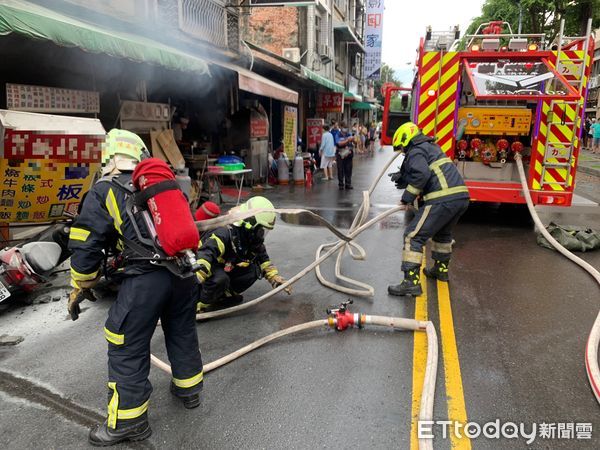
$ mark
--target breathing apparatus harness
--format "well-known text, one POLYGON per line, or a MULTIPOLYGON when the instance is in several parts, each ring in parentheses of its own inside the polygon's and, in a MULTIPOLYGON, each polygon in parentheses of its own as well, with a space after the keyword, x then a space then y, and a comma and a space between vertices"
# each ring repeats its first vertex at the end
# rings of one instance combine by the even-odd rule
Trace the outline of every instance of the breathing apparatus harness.
POLYGON ((134 229, 139 243, 122 235, 120 237, 123 241, 127 249, 134 254, 123 256, 122 265, 135 262, 147 262, 152 265, 163 267, 180 278, 187 278, 193 276, 201 267, 196 260, 194 252, 188 250, 177 256, 168 256, 162 248, 160 244, 152 218, 148 210, 147 203, 149 199, 163 192, 170 190, 182 190, 176 180, 169 180, 157 183, 141 191, 136 189, 130 179, 126 184, 119 180, 119 175, 102 178, 100 181, 108 182, 115 187, 126 194, 126 213, 134 229), (138 217, 144 224, 150 237, 144 236, 138 224, 138 217))

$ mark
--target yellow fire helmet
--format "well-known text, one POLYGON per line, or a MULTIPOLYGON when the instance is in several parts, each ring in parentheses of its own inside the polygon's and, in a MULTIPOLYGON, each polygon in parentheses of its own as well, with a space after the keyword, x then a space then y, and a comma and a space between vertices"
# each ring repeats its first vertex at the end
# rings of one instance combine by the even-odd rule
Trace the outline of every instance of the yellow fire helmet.
POLYGON ((392 144, 396 151, 400 150, 406 147, 413 138, 419 134, 419 129, 417 125, 412 122, 406 122, 399 127, 395 132, 393 137, 392 144))
POLYGON ((108 163, 110 159, 117 155, 122 155, 131 158, 138 162, 142 160, 143 151, 145 150, 146 146, 142 139, 135 133, 125 130, 115 128, 108 132, 105 144, 102 151, 102 164, 104 165, 108 163))
MULTIPOLYGON (((274 227, 276 219, 276 214, 272 212, 261 212, 254 216, 235 223, 236 226, 243 226, 249 229, 261 226, 267 230, 272 230, 274 227)), ((260 209, 275 209, 273 204, 266 198, 261 196, 257 196, 251 198, 239 207, 239 211, 242 212, 260 209)))

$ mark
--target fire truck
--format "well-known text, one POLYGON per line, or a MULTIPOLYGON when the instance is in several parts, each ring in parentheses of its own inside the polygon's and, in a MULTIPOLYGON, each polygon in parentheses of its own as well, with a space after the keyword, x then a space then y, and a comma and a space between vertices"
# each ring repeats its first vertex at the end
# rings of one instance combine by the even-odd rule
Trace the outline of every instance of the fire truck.
POLYGON ((482 24, 473 35, 465 35, 461 41, 457 28, 443 32, 433 32, 429 28, 419 44, 415 78, 412 88, 386 87, 381 144, 390 145, 394 132, 400 124, 410 120, 416 123, 424 134, 434 137, 444 152, 454 161, 465 180, 473 201, 504 203, 525 203, 514 157, 518 152, 522 155, 534 204, 571 206, 584 119, 584 108, 594 49, 590 20, 586 36, 569 37, 563 36, 563 23, 556 39, 548 43, 545 35, 514 33, 509 23, 497 21, 482 24))

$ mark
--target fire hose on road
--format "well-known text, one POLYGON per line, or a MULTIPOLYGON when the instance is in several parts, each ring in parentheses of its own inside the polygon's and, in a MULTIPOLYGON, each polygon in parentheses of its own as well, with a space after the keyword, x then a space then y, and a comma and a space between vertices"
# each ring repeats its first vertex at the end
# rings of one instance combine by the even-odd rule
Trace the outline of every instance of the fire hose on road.
MULTIPOLYGON (((548 232, 542 223, 534 207, 527 183, 521 156, 518 152, 515 157, 522 187, 530 214, 537 228, 553 247, 560 253, 587 271, 596 281, 600 286, 600 272, 588 263, 565 248, 548 232)), ((593 392, 598 402, 600 403, 600 369, 598 363, 598 350, 600 339, 600 311, 594 323, 587 342, 585 353, 585 365, 588 378, 593 392)))
MULTIPOLYGON (((323 285, 347 294, 359 296, 374 296, 374 289, 366 284, 342 275, 340 266, 343 254, 347 248, 352 258, 357 260, 366 258, 366 251, 353 241, 360 233, 394 213, 404 210, 405 206, 395 206, 367 221, 370 205, 370 196, 382 177, 399 154, 397 152, 383 168, 368 190, 363 192, 363 201, 347 234, 344 234, 324 219, 311 211, 299 209, 255 210, 247 212, 233 212, 224 216, 198 223, 199 230, 203 231, 230 224, 263 211, 271 211, 281 214, 308 214, 333 232, 339 239, 337 243, 323 244, 317 250, 315 261, 281 285, 269 292, 251 301, 230 308, 196 315, 198 320, 203 320, 221 317, 249 308, 277 294, 315 269, 317 277, 323 285), (335 274, 337 278, 353 286, 352 288, 340 285, 326 280, 320 272, 320 264, 338 251, 335 267, 335 274)), ((432 322, 396 317, 375 316, 348 312, 347 303, 343 303, 337 308, 328 310, 328 319, 316 320, 281 330, 260 339, 234 352, 204 366, 204 372, 208 373, 278 338, 303 331, 326 326, 342 331, 353 326, 361 329, 365 325, 385 326, 394 329, 427 332, 427 360, 420 403, 419 420, 432 421, 438 358, 438 344, 436 331, 432 322)), ((170 366, 151 354, 151 364, 171 375, 170 366)), ((431 439, 419 439, 419 449, 426 450, 433 448, 431 439)))

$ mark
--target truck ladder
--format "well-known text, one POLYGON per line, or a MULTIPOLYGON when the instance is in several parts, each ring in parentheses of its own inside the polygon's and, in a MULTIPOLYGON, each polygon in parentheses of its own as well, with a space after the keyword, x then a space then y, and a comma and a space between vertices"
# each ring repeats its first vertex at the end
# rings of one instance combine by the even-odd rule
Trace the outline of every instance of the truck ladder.
MULTIPOLYGON (((588 20, 586 36, 576 37, 563 37, 564 18, 561 22, 557 43, 556 72, 569 75, 568 82, 581 96, 580 100, 574 101, 552 100, 550 104, 550 109, 548 115, 548 138, 546 142, 541 177, 541 187, 550 185, 567 187, 571 187, 571 168, 574 162, 576 148, 579 144, 578 134, 581 129, 581 116, 584 87, 583 83, 586 67, 586 62, 591 32, 591 19, 588 20), (565 57, 564 46, 579 40, 583 42, 583 58, 572 59, 565 57), (565 170, 566 174, 564 181, 546 181, 546 169, 565 170), (553 139, 550 137, 556 135, 552 132, 560 126, 568 128, 569 132, 564 139, 553 139), (557 117, 554 112, 555 106, 559 106, 563 112, 562 117, 557 117), (572 119, 568 117, 567 111, 572 106, 575 112, 572 119)), ((564 136, 565 133, 556 133, 564 136)))

